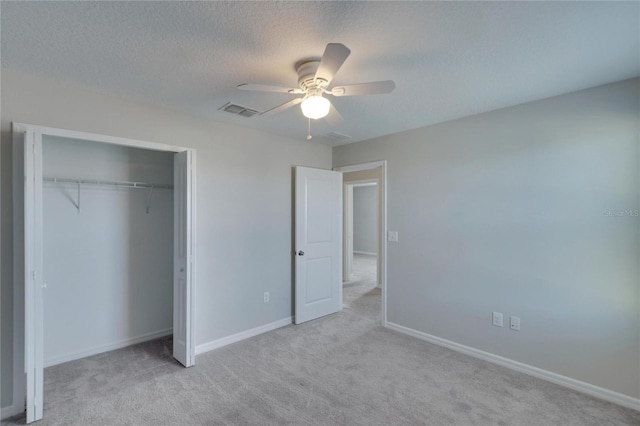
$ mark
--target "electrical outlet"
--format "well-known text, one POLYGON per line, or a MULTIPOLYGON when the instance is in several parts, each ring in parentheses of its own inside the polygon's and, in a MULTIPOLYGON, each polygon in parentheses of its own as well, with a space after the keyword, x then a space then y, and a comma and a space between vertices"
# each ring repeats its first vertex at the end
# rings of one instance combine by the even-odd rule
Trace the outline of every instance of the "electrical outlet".
POLYGON ((493 312, 492 315, 492 324, 495 326, 499 327, 503 327, 503 314, 498 312, 493 312))
POLYGON ((515 316, 511 316, 510 319, 510 328, 515 331, 520 331, 520 318, 515 316))
POLYGON ((270 296, 269 292, 264 292, 264 302, 266 303, 270 301, 270 296))

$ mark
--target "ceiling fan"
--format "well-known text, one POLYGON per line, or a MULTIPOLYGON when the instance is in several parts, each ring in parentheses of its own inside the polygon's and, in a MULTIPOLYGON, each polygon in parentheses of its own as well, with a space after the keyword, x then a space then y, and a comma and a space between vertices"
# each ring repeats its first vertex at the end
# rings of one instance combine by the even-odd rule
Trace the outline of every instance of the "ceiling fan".
MULTIPOLYGON (((395 88, 395 84, 392 80, 355 84, 328 88, 334 76, 351 52, 345 45, 337 43, 328 43, 321 59, 302 62, 296 67, 299 88, 290 88, 268 85, 247 83, 238 85, 237 89, 246 90, 286 93, 305 96, 296 98, 261 113, 260 115, 271 115, 287 109, 295 105, 301 104, 302 114, 309 119, 319 119, 327 116, 332 106, 329 100, 322 95, 343 96, 353 96, 391 93, 395 88)), ((340 116, 333 106, 335 115, 340 116)))

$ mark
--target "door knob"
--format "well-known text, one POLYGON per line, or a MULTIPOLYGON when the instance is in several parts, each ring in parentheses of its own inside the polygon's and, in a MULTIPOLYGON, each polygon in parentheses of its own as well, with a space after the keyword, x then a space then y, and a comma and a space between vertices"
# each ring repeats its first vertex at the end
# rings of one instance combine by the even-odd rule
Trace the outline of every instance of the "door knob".
POLYGON ((300 256, 304 256, 304 251, 299 251, 298 254, 300 256))

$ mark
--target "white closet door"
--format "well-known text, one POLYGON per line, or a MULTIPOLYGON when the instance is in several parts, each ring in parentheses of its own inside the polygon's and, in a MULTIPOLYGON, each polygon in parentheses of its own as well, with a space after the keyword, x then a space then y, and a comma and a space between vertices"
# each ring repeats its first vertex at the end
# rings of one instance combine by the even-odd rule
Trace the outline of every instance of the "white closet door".
POLYGON ((174 158, 174 287, 173 310, 173 357, 187 368, 195 364, 195 345, 193 339, 193 314, 191 301, 193 297, 193 257, 192 224, 193 218, 192 195, 193 188, 192 163, 193 159, 191 151, 187 150, 176 154, 174 158))
POLYGON ((30 423, 39 420, 43 417, 43 285, 43 243, 42 239, 43 221, 42 209, 43 205, 42 182, 42 136, 40 132, 29 129, 25 134, 24 143, 24 233, 25 315, 25 365, 27 398, 26 403, 26 422, 30 423))
POLYGON ((342 173, 333 171, 300 167, 296 167, 295 211, 296 229, 295 278, 295 323, 297 324, 337 312, 342 308, 342 257, 342 173))

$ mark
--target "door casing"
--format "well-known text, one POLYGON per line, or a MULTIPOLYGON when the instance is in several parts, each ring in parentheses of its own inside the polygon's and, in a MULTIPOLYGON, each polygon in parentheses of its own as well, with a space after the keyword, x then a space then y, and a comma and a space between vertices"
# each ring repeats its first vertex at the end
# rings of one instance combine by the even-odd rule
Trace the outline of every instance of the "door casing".
MULTIPOLYGON (((343 250, 345 250, 343 257, 343 281, 348 281, 351 275, 353 258, 353 233, 354 223, 353 219, 354 211, 353 188, 371 185, 376 185, 376 223, 377 250, 380 251, 380 241, 381 239, 379 221, 380 212, 379 179, 365 179, 363 180, 343 182, 344 206, 344 216, 343 220, 344 224, 343 233, 343 250)), ((376 283, 378 287, 381 287, 379 276, 381 271, 379 258, 376 267, 376 283)))
POLYGON ((350 165, 338 167, 332 169, 343 173, 381 168, 381 174, 379 184, 379 190, 380 196, 379 201, 380 205, 379 232, 379 258, 380 266, 378 279, 380 283, 382 296, 381 311, 381 325, 387 327, 387 231, 387 160, 382 160, 373 162, 350 165))

